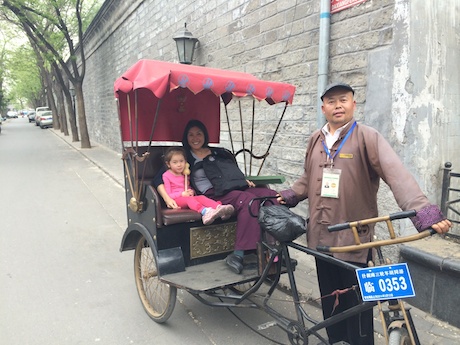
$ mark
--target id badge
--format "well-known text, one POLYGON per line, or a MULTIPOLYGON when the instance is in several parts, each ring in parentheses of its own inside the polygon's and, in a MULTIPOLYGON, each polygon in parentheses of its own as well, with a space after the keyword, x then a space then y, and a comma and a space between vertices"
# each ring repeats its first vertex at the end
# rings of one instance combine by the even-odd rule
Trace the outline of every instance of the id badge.
POLYGON ((323 173, 321 191, 321 197, 338 198, 339 196, 339 186, 341 171, 341 169, 324 168, 323 173))

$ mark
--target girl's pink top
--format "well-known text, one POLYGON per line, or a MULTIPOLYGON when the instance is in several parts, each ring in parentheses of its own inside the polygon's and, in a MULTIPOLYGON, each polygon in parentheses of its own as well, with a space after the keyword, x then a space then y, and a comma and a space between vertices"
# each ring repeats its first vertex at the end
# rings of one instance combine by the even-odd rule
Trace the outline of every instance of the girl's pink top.
MULTIPOLYGON (((177 175, 173 174, 169 169, 162 175, 166 193, 173 199, 175 199, 182 196, 182 194, 185 190, 185 175, 177 175)), ((190 184, 189 177, 187 176, 188 181, 187 182, 187 189, 191 189, 190 184)))

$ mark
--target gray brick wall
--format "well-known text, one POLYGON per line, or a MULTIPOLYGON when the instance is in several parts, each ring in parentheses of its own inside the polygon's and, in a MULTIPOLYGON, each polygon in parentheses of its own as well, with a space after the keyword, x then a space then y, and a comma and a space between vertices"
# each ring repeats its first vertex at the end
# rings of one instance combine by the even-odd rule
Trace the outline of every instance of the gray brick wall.
MULTIPOLYGON (((177 61, 176 50, 172 35, 186 23, 188 28, 200 41, 196 54, 196 65, 249 72, 260 78, 293 83, 297 88, 294 104, 288 111, 263 172, 265 174, 282 174, 288 177, 287 186, 301 173, 306 141, 311 132, 317 128, 316 117, 320 0, 293 1, 289 0, 193 0, 143 0, 123 1, 107 0, 90 29, 84 44, 87 51, 87 70, 84 87, 88 123, 91 139, 118 151, 120 147, 117 114, 113 91, 113 81, 138 60, 143 58, 170 61, 177 61)), ((455 80, 450 99, 458 98, 452 105, 442 103, 442 96, 436 96, 421 108, 412 101, 430 86, 422 79, 426 68, 416 63, 424 48, 423 37, 435 38, 451 47, 455 42, 455 32, 447 27, 456 19, 447 19, 443 32, 431 33, 413 24, 419 16, 441 21, 442 15, 448 12, 444 7, 422 1, 369 0, 362 4, 332 15, 330 47, 329 80, 345 80, 356 88, 357 118, 381 131, 394 146, 434 202, 438 202, 440 195, 440 169, 446 159, 454 162, 454 167, 460 165, 460 160, 452 155, 452 145, 445 145, 446 136, 458 145, 459 120, 452 109, 458 109, 459 79, 455 80), (402 77, 416 81, 420 94, 407 97, 402 77), (409 119, 401 124, 401 107, 397 101, 404 98, 405 112, 416 114, 417 120, 409 119), (439 144, 435 155, 431 144, 427 145, 431 135, 439 144), (398 67, 409 69, 410 76, 402 76, 398 67), (433 129, 430 134, 423 130, 426 120, 433 129), (449 132, 449 123, 453 123, 457 131, 449 132), (421 146, 408 145, 416 140, 421 146), (426 150, 428 155, 417 156, 426 150)), ((280 111, 276 109, 264 110, 266 118, 262 124, 256 124, 260 138, 257 149, 261 149, 268 136, 266 132, 276 123, 271 119, 280 111)), ((438 57, 439 63, 453 66, 454 57, 445 52, 438 57)), ((442 86, 450 72, 439 70, 437 75, 442 86)), ((222 145, 229 147, 227 127, 223 126, 222 145)), ((447 0, 454 10, 458 12, 458 0, 447 0)), ((233 124, 238 114, 232 114, 233 124)), ((458 77, 457 67, 453 75, 458 77)))

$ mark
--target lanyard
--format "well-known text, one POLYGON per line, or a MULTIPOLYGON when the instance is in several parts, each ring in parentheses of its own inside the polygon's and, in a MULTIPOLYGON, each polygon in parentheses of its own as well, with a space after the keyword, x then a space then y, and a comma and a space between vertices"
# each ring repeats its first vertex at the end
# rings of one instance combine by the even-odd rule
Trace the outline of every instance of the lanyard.
POLYGON ((331 163, 332 164, 335 157, 341 149, 346 141, 348 139, 356 125, 356 122, 354 122, 352 126, 344 138, 336 151, 332 157, 327 146, 323 140, 322 143, 328 158, 330 159, 331 163))

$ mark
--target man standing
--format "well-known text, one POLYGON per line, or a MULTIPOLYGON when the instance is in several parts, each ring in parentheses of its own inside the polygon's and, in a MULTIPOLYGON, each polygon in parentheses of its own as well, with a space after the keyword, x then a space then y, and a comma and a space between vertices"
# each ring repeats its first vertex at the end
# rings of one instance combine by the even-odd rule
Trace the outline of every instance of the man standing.
MULTIPOLYGON (((378 216, 377 199, 380 177, 388 184, 401 210, 417 210, 417 215, 411 219, 419 232, 431 226, 440 234, 446 233, 451 226, 436 205, 431 205, 414 178, 405 168, 397 155, 381 134, 372 128, 356 122, 353 116, 356 106, 353 87, 343 83, 335 83, 327 86, 321 97, 323 113, 327 121, 326 125, 312 134, 308 143, 303 174, 293 185, 291 189, 280 192, 279 201, 293 207, 300 201, 309 198, 310 219, 307 233, 308 247, 315 249, 318 245, 327 246, 344 246, 354 244, 353 231, 329 232, 326 228, 330 225, 378 216)), ((374 343, 373 326, 373 314, 370 310, 327 328, 328 337, 331 344, 342 341, 352 344, 370 345, 374 343)), ((344 289, 358 284, 355 273, 316 258, 316 263, 319 287, 322 296, 326 296, 339 289, 344 289)), ((340 296, 338 305, 334 307, 335 297, 322 298, 323 318, 342 312, 360 302, 356 292, 351 291, 340 296)), ((372 257, 372 250, 362 250, 357 252, 332 254, 337 258, 364 267, 372 257)), ((374 227, 370 225, 360 229, 359 235, 361 243, 370 242, 374 234, 374 227)))

